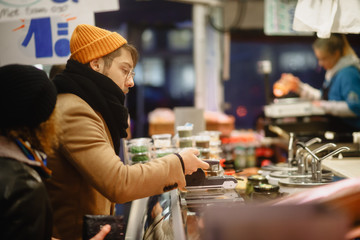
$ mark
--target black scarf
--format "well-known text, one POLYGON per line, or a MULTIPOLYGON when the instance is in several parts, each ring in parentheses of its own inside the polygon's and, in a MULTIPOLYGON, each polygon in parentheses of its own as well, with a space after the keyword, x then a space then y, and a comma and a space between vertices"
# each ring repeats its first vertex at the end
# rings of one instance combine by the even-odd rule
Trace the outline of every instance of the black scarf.
POLYGON ((74 60, 68 60, 66 68, 63 73, 56 76, 54 80, 58 93, 71 93, 77 95, 89 104, 93 109, 101 114, 109 128, 116 153, 119 154, 120 138, 124 138, 127 137, 126 129, 128 128, 128 113, 127 109, 124 105, 125 95, 122 91, 111 79, 104 75, 93 70, 87 66, 74 60))

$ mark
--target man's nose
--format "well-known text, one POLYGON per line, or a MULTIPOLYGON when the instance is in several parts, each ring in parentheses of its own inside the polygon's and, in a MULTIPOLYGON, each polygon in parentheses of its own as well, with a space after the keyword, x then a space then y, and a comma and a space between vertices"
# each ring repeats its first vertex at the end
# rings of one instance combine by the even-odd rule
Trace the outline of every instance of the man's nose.
POLYGON ((133 77, 132 77, 128 79, 127 82, 127 86, 131 88, 132 87, 134 86, 134 81, 133 77))

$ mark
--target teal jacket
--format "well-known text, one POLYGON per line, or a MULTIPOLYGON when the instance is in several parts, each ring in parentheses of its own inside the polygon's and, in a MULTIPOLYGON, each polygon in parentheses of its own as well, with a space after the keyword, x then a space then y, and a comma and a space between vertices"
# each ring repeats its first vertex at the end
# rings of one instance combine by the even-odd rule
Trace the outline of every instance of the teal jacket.
POLYGON ((346 101, 349 107, 358 117, 356 118, 343 118, 343 121, 353 127, 360 130, 360 72, 356 67, 352 66, 348 66, 338 71, 333 77, 330 82, 330 86, 328 94, 328 100, 339 101, 346 101))

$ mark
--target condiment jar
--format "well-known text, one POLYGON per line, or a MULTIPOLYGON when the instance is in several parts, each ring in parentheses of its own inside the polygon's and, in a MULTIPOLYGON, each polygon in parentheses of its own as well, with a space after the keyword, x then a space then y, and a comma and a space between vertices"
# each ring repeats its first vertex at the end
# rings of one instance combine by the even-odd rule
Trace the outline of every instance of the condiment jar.
POLYGON ((251 199, 255 201, 263 201, 276 199, 279 195, 279 186, 277 185, 267 184, 263 184, 263 183, 256 186, 254 186, 254 190, 251 195, 251 199))
POLYGON ((246 187, 245 194, 250 197, 252 192, 254 192, 254 187, 259 185, 262 184, 267 184, 268 182, 268 180, 264 176, 257 174, 256 175, 252 175, 248 177, 246 187))

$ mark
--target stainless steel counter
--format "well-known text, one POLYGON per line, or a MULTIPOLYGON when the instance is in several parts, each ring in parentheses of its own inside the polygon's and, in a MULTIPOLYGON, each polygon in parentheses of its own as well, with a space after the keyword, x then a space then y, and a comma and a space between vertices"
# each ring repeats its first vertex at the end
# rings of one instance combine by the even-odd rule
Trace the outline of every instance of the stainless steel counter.
POLYGON ((324 169, 331 170, 336 176, 348 178, 353 178, 360 177, 360 158, 349 158, 339 159, 335 158, 333 159, 329 159, 322 161, 322 165, 324 169))

